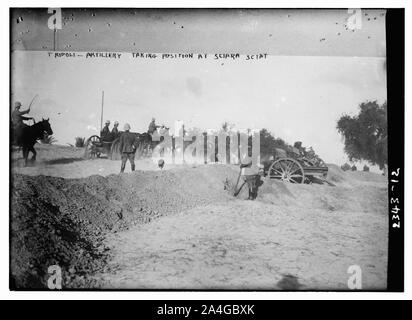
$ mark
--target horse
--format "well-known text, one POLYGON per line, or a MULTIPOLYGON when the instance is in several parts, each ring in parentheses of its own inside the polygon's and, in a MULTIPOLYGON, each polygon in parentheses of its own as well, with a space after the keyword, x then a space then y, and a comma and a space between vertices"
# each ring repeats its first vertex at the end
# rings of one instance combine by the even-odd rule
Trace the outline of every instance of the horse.
POLYGON ((38 140, 43 138, 45 134, 50 135, 54 134, 53 133, 48 119, 43 119, 40 122, 36 123, 31 126, 27 126, 20 128, 21 132, 17 134, 15 133, 16 138, 17 136, 16 142, 17 146, 22 147, 23 157, 25 162, 25 166, 27 166, 29 152, 32 152, 33 155, 31 160, 35 162, 37 153, 34 148, 34 146, 38 140))
POLYGON ((142 157, 146 157, 149 155, 149 151, 153 148, 151 135, 149 133, 145 132, 146 133, 138 133, 136 134, 137 146, 137 153, 139 158, 142 157))
MULTIPOLYGON (((151 153, 156 146, 162 141, 153 141, 150 133, 147 132, 143 133, 134 133, 135 137, 136 155, 138 159, 143 158, 150 157, 151 153)), ((116 138, 113 142, 111 146, 110 155, 111 160, 120 160, 119 139, 120 138, 116 138)), ((119 135, 120 135, 124 132, 120 132, 119 135)))

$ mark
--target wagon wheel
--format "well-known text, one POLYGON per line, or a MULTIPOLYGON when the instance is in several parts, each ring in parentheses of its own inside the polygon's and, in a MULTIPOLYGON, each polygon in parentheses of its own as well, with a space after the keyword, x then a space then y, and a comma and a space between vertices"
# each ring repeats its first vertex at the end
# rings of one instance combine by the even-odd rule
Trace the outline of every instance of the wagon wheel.
POLYGON ((85 158, 89 159, 93 158, 98 157, 100 156, 100 152, 98 152, 98 150, 97 145, 101 143, 101 140, 99 136, 95 135, 94 135, 90 137, 89 137, 86 142, 85 145, 85 158))
POLYGON ((294 159, 290 158, 282 158, 275 161, 269 168, 268 173, 269 178, 278 179, 287 182, 302 184, 305 182, 305 176, 303 168, 299 162, 294 159))

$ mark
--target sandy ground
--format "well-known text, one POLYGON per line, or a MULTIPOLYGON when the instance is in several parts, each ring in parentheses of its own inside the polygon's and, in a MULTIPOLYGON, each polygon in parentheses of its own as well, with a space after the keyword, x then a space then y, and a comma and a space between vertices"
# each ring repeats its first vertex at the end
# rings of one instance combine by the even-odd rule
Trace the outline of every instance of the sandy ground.
MULTIPOLYGON (((386 289, 387 248, 387 190, 385 178, 374 173, 354 172, 344 172, 332 165, 327 179, 332 185, 295 185, 266 180, 255 201, 245 200, 245 193, 241 193, 238 199, 225 197, 183 210, 132 226, 128 230, 109 234, 104 242, 112 251, 108 270, 95 276, 108 288, 229 289, 308 290, 312 289, 347 290, 348 268, 352 265, 361 266, 363 289, 386 289)), ((37 166, 23 168, 14 153, 12 172, 28 175, 47 175, 66 178, 79 178, 96 174, 104 176, 118 172, 120 163, 106 159, 82 160, 82 150, 74 148, 40 146, 37 166)), ((193 197, 201 181, 209 179, 211 184, 223 189, 222 172, 226 172, 232 182, 237 173, 237 168, 219 169, 219 176, 212 167, 194 169, 190 167, 166 165, 166 169, 175 180, 184 171, 186 179, 175 186, 183 190, 187 187, 187 193, 193 197)), ((147 171, 160 171, 151 160, 138 161, 137 169, 147 171)), ((207 193, 208 187, 198 190, 207 193)), ((132 177, 141 173, 125 174, 132 177)))
POLYGON ((239 200, 192 209, 173 216, 164 217, 147 225, 135 227, 125 232, 110 237, 107 241, 108 245, 113 248, 115 256, 111 263, 116 273, 103 275, 109 287, 120 288, 252 289, 300 289, 305 290, 314 289, 347 290, 348 272, 349 265, 359 265, 363 272, 363 289, 384 289, 386 285, 387 238, 387 220, 384 212, 365 210, 354 211, 325 209, 309 207, 305 209, 292 205, 275 205, 261 199, 256 201, 239 200), (298 280, 296 284, 285 288, 282 284, 285 277, 294 277, 298 280))
MULTIPOLYGON (((30 164, 24 168, 24 162, 21 157, 21 153, 13 152, 12 157, 13 161, 12 172, 29 175, 44 175, 67 178, 80 178, 95 175, 99 175, 106 176, 112 174, 116 174, 120 172, 120 161, 110 161, 105 157, 88 160, 84 159, 84 149, 64 146, 54 146, 51 148, 46 145, 37 144, 36 149, 38 153, 36 164, 30 164)), ((136 161, 136 170, 159 170, 156 162, 146 159, 147 160, 136 161)), ((130 172, 130 163, 127 164, 125 172, 130 172)), ((169 169, 176 166, 169 165, 164 169, 169 169)))

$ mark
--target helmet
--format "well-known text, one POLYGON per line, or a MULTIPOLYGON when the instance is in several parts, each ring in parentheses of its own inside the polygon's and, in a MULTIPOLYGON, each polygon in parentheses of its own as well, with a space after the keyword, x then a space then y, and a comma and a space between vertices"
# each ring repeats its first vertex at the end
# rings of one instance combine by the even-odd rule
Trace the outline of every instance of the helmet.
POLYGON ((131 128, 129 124, 127 122, 124 126, 124 130, 127 131, 129 131, 131 128))
POLYGON ((15 107, 18 108, 22 105, 19 101, 16 101, 15 103, 15 107))
POLYGON ((120 122, 116 121, 115 120, 114 125, 119 125, 119 123, 120 122))
POLYGON ((105 124, 109 125, 110 124, 110 120, 106 120, 105 123, 105 124))

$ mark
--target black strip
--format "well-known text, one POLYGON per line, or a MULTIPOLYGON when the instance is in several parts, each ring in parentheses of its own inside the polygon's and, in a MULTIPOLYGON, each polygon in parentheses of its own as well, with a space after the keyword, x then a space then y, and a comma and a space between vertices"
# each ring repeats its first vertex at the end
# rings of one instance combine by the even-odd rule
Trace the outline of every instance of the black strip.
POLYGON ((389 231, 388 254, 388 263, 387 286, 388 291, 399 292, 404 292, 404 108, 404 94, 405 90, 404 79, 405 53, 404 9, 388 9, 386 17, 386 35, 387 57, 387 88, 388 110, 388 175, 389 231), (400 220, 400 224, 398 228, 398 220, 400 220), (398 214, 399 219, 395 218, 398 214))

